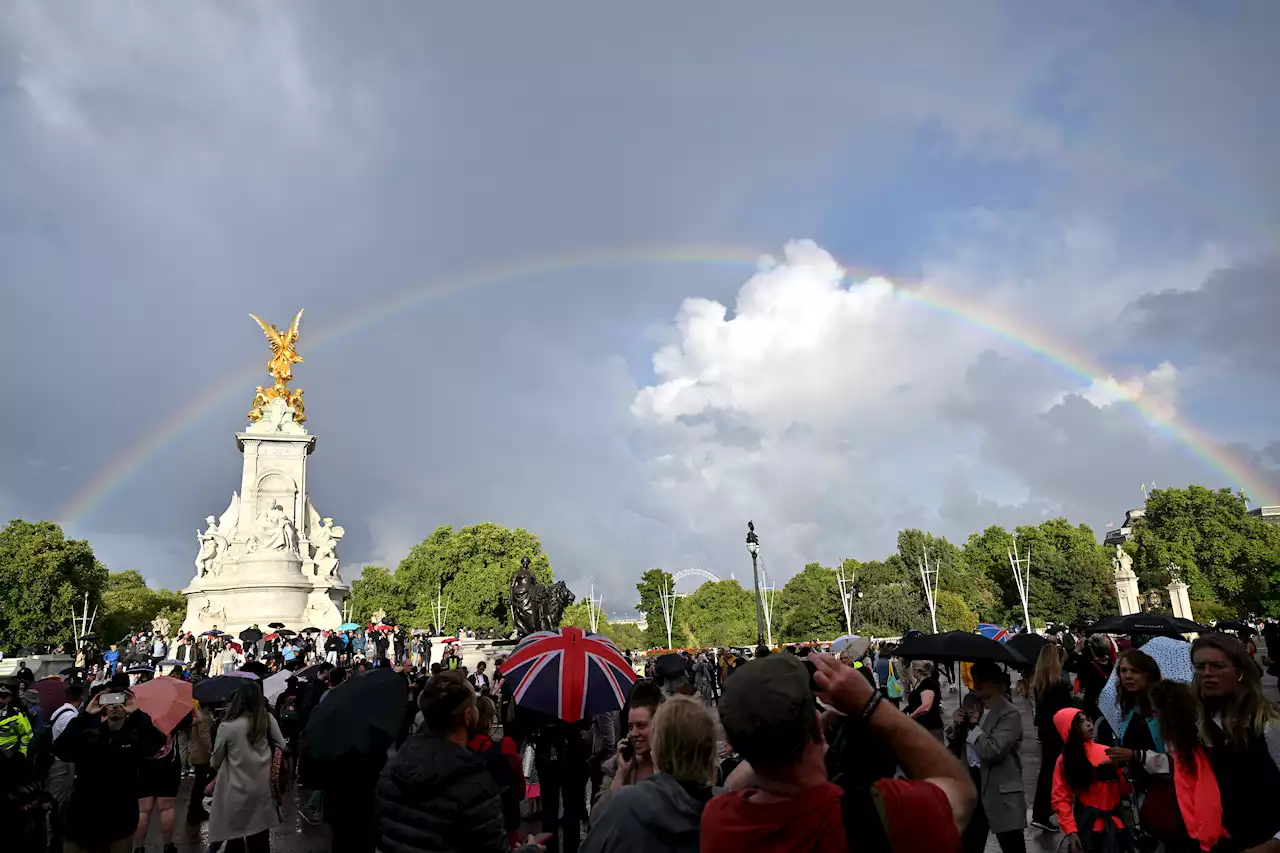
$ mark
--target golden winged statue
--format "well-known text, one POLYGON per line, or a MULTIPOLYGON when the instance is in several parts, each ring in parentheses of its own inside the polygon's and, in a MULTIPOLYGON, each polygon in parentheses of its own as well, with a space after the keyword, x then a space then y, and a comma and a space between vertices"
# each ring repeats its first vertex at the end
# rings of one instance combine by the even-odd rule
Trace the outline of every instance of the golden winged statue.
POLYGON ((282 332, 273 324, 267 323, 252 313, 248 315, 258 323, 268 340, 273 354, 268 363, 268 372, 275 380, 273 385, 266 388, 258 386, 252 409, 248 414, 249 421, 257 421, 263 417, 263 409, 272 399, 281 398, 294 410, 293 419, 298 424, 306 422, 305 409, 302 399, 303 389, 289 389, 286 384, 292 380, 292 364, 304 362, 296 351, 295 347, 299 337, 299 323, 304 310, 299 310, 287 331, 282 332))

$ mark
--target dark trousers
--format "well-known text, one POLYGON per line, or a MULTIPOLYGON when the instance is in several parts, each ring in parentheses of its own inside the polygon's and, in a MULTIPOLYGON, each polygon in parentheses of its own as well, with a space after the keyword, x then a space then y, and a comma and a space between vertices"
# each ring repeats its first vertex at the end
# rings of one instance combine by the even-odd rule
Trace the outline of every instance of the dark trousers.
POLYGON ((189 799, 187 814, 188 822, 194 824, 198 823, 203 813, 203 801, 205 788, 214 776, 208 764, 194 765, 195 775, 189 799))
POLYGON ((540 760, 535 756, 536 767, 542 798, 542 831, 553 835, 546 845, 546 853, 578 853, 581 841, 581 825, 586 816, 585 802, 588 774, 585 764, 576 767, 572 760, 540 760), (563 846, 561 846, 558 830, 563 831, 563 846), (562 820, 560 814, 562 802, 564 814, 562 820))
MULTIPOLYGON (((981 853, 985 849, 987 838, 990 833, 990 826, 981 801, 980 775, 977 768, 970 768, 970 774, 979 793, 979 798, 969 822, 962 835, 962 853, 981 853)), ((1002 853, 1026 853, 1026 844, 1023 828, 995 833, 1002 853)))
POLYGON ((1041 755, 1041 763, 1038 771, 1032 809, 1032 821, 1047 823, 1053 813, 1051 798, 1054 770, 1062 748, 1062 741, 1055 728, 1050 724, 1039 727, 1041 755))

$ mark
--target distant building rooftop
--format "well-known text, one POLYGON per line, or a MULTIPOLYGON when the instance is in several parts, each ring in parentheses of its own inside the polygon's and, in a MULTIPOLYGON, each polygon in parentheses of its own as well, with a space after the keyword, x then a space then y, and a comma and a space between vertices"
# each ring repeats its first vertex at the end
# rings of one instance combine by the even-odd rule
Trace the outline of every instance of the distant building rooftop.
POLYGON ((1273 524, 1280 524, 1280 506, 1265 506, 1253 508, 1249 510, 1249 514, 1260 517, 1264 521, 1273 524))
POLYGON ((1146 510, 1139 508, 1126 511, 1124 523, 1118 528, 1112 528, 1108 530, 1103 542, 1108 546, 1120 545, 1132 538, 1134 522, 1144 516, 1146 510))

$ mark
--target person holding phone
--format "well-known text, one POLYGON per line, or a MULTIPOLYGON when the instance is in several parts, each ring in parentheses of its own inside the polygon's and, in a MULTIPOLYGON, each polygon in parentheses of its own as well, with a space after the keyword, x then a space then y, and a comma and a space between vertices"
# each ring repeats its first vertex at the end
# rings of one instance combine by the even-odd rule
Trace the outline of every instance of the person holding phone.
POLYGON ((93 697, 81 713, 69 722, 52 747, 57 758, 74 764, 75 776, 71 795, 64 816, 66 853, 101 850, 110 853, 129 853, 139 818, 138 770, 140 762, 161 750, 166 741, 165 735, 156 728, 148 714, 138 709, 132 693, 117 675, 105 691, 93 697))

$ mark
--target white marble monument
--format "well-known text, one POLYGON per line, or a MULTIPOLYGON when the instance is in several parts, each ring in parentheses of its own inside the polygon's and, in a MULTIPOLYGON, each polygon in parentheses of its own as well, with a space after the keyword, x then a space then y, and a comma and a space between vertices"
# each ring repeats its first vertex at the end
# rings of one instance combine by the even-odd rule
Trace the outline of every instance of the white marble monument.
POLYGON ((1132 568, 1133 558, 1125 552, 1118 543, 1115 547, 1116 554, 1113 558, 1114 578, 1117 594, 1119 613, 1124 616, 1140 612, 1140 600, 1137 577, 1132 568))
POLYGON ((199 633, 216 627, 234 634, 254 623, 264 630, 270 622, 280 622, 296 631, 309 626, 330 630, 343 622, 341 606, 348 589, 340 573, 337 547, 345 531, 317 511, 308 492, 306 465, 317 439, 305 429, 300 390, 288 390, 289 364, 300 360, 293 351, 298 319, 285 335, 259 321, 272 343, 273 357, 269 371, 278 380, 272 389, 259 388, 249 427, 235 436, 243 458, 241 485, 220 517, 206 517, 207 530, 198 533, 199 550, 195 560, 196 574, 185 590, 189 606, 181 630, 199 633))

